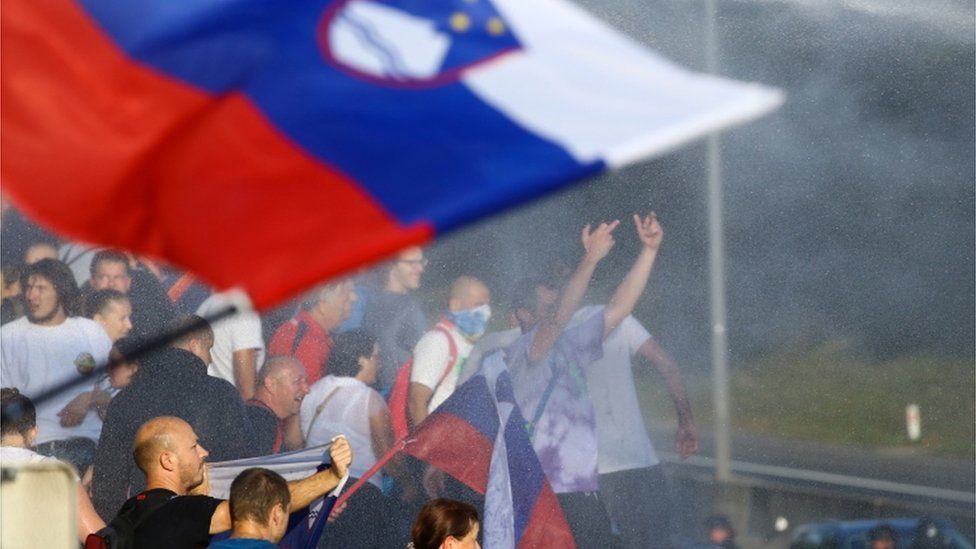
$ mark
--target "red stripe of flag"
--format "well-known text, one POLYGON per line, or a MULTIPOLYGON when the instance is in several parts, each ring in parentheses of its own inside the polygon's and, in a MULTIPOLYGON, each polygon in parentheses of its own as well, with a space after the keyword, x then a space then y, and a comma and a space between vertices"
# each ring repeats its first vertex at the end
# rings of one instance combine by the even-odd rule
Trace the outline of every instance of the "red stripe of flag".
POLYGON ((33 218, 72 238, 111 245, 166 259, 197 274, 220 289, 242 281, 257 306, 269 306, 324 278, 379 258, 404 246, 429 240, 434 232, 428 224, 402 227, 347 175, 307 155, 276 130, 250 102, 238 94, 214 97, 129 60, 76 3, 64 0, 12 0, 5 2, 0 31, 0 63, 3 67, 2 100, 3 189, 33 218))

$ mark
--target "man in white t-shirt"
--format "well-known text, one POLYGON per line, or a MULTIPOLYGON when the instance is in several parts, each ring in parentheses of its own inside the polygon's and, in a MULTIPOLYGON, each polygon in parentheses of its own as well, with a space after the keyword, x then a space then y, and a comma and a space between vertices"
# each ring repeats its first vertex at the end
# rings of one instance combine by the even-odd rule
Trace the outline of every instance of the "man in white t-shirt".
MULTIPOLYGON (((212 362, 207 366, 209 375, 227 380, 237 388, 243 400, 247 401, 255 397, 258 366, 263 363, 265 352, 265 345, 262 334, 261 320, 258 314, 252 311, 241 311, 212 323, 214 342, 211 352, 212 362)), ((226 309, 233 303, 226 294, 213 294, 201 304, 197 311, 197 315, 206 318, 226 309)))
MULTIPOLYGON (((649 540, 659 540, 663 547, 669 538, 669 520, 670 500, 668 488, 659 460, 647 433, 634 384, 631 359, 638 354, 650 361, 665 379, 677 412, 678 428, 675 447, 683 460, 697 451, 697 436, 687 395, 679 372, 667 354, 656 344, 647 331, 633 316, 628 316, 603 341, 603 356, 585 368, 587 384, 595 415, 598 443, 598 467, 600 492, 611 516, 618 527, 624 546, 630 548, 648 547, 649 540)), ((571 325, 579 325, 602 310, 602 306, 587 306, 575 312, 571 325)))
POLYGON ((37 422, 40 434, 35 448, 39 453, 59 458, 72 463, 82 475, 92 462, 102 423, 95 409, 97 399, 93 399, 94 373, 96 366, 106 364, 111 346, 111 341, 103 328, 93 320, 74 316, 78 301, 78 290, 70 269, 59 260, 45 259, 27 267, 22 277, 27 316, 0 327, 0 375, 4 386, 14 387, 27 397, 35 397, 65 382, 80 378, 84 381, 37 404, 37 422))
POLYGON ((484 333, 491 314, 490 306, 491 294, 486 285, 475 277, 461 276, 453 283, 446 313, 434 328, 423 335, 414 349, 408 401, 411 422, 414 426, 419 424, 454 392, 462 366, 472 349, 474 342, 484 333))

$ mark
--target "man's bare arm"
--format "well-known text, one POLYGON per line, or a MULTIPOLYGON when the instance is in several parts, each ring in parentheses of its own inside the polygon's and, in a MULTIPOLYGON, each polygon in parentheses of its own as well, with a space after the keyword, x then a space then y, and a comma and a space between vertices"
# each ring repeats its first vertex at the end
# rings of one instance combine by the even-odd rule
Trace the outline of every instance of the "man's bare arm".
POLYGON ((635 214, 634 219, 638 235, 643 245, 641 251, 632 267, 616 290, 604 311, 605 325, 604 336, 613 331, 633 310, 645 288, 655 261, 657 253, 663 238, 663 231, 654 214, 653 212, 643 220, 635 214))
POLYGON ((536 362, 546 355, 570 321, 581 303, 597 265, 607 255, 615 244, 612 233, 620 223, 614 220, 611 224, 603 223, 590 233, 590 225, 584 227, 581 238, 585 252, 576 270, 563 290, 555 314, 549 318, 538 319, 539 326, 530 348, 530 359, 536 362))
POLYGON ((409 386, 409 410, 411 421, 413 426, 419 425, 428 415, 428 407, 433 394, 432 390, 424 384, 411 382, 409 386))
POLYGON ((254 397, 256 389, 256 378, 258 349, 254 348, 237 350, 232 353, 232 360, 235 380, 237 387, 242 399, 246 401, 254 397))
POLYGON ((664 378, 676 411, 678 420, 678 430, 676 434, 675 447, 682 459, 686 459, 698 450, 698 438, 686 389, 679 371, 672 359, 653 339, 648 339, 637 351, 650 362, 664 378))

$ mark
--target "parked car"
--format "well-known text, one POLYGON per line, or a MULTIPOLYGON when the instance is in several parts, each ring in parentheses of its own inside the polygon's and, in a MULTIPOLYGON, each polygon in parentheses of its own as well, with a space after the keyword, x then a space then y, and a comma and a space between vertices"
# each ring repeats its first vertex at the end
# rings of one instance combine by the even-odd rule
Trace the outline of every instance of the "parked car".
POLYGON ((912 546, 921 522, 925 521, 922 534, 927 538, 919 541, 919 545, 924 548, 973 549, 973 545, 949 520, 942 518, 894 518, 890 519, 855 520, 849 521, 831 521, 800 525, 794 531, 790 549, 869 549, 868 534, 874 527, 887 523, 897 534, 897 549, 907 549, 912 546))

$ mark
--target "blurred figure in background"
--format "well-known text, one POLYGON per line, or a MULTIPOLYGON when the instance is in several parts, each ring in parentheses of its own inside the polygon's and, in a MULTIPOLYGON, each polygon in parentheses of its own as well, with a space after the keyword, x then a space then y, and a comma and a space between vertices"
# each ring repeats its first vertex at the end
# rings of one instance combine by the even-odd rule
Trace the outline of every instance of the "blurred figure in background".
MULTIPOLYGON (((263 363, 265 354, 265 345, 262 334, 261 318, 256 312, 249 310, 239 311, 230 316, 219 319, 213 323, 214 337, 214 344, 211 355, 212 360, 208 367, 209 374, 226 380, 235 386, 244 400, 248 400, 254 397, 257 386, 258 368, 263 363)), ((233 304, 226 294, 216 293, 205 300, 195 312, 203 318, 220 313, 233 304)))
POLYGON ((42 259, 50 259, 59 260, 58 249, 55 242, 47 240, 41 240, 33 243, 27 248, 24 254, 24 264, 30 265, 42 259))
POLYGON ((130 256, 118 250, 106 249, 97 252, 93 257, 90 268, 91 277, 89 283, 92 291, 110 288, 127 295, 130 300, 132 311, 131 316, 132 330, 137 335, 157 335, 165 325, 175 317, 176 312, 160 282, 151 272, 141 269, 134 269, 129 263, 136 263, 130 256))
POLYGON ((19 265, 4 265, 2 269, 2 301, 2 305, 0 305, 0 324, 6 324, 23 316, 25 308, 20 280, 22 269, 19 265))
POLYGON ((728 518, 723 515, 715 515, 708 518, 705 523, 705 527, 707 540, 710 545, 716 547, 723 549, 738 549, 735 540, 736 533, 728 518))
POLYGON ((868 533, 869 549, 896 549, 897 545, 897 535, 894 529, 888 524, 884 523, 874 527, 868 533))
POLYGON ((128 297, 123 293, 110 288, 90 292, 85 298, 85 315, 98 323, 106 332, 108 336, 113 343, 128 335, 132 328, 131 317, 132 308, 128 297))
POLYGON ((370 297, 364 312, 363 328, 375 337, 380 347, 380 367, 376 388, 384 397, 388 395, 400 368, 410 357, 417 343, 428 328, 428 321, 418 300, 413 294, 421 285, 421 278, 428 263, 421 248, 411 247, 402 251, 389 263, 379 269, 381 287, 369 292, 370 297))
POLYGON ((332 333, 350 314, 356 298, 353 282, 349 279, 341 279, 309 292, 303 300, 295 317, 281 325, 274 334, 268 346, 268 353, 273 356, 295 356, 306 368, 308 384, 315 384, 325 373, 326 365, 332 344, 332 333))

